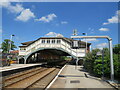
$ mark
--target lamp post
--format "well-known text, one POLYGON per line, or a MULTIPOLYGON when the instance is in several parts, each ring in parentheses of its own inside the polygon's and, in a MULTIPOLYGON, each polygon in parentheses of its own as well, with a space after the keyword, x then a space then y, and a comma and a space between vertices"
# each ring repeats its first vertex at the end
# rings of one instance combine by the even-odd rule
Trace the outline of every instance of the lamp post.
MULTIPOLYGON (((87 38, 86 41, 86 45, 85 56, 87 53, 87 38)), ((82 33, 82 34, 87 36, 87 33, 82 33)))
POLYGON ((9 54, 12 46, 12 37, 16 35, 11 35, 10 38, 10 43, 9 54))
POLYGON ((74 28, 73 33, 72 35, 77 36, 78 34, 78 32, 76 28, 75 30, 74 28))
POLYGON ((12 42, 12 37, 16 35, 11 35, 10 38, 10 46, 8 41, 8 53, 9 53, 7 57, 7 65, 10 66, 11 64, 10 63, 10 59, 11 55, 10 57, 10 52, 12 45, 11 46, 12 42))

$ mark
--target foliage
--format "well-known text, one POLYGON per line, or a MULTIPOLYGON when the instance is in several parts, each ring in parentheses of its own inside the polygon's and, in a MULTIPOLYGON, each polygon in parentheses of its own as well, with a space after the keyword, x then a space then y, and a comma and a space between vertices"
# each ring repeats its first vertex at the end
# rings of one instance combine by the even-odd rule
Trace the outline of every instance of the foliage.
POLYGON ((120 54, 120 44, 116 44, 118 45, 114 45, 113 52, 116 54, 120 54))
MULTIPOLYGON (((97 52, 101 51, 99 49, 95 49, 91 51, 91 52, 86 55, 84 62, 84 68, 88 70, 90 72, 91 72, 100 77, 103 75, 102 69, 104 68, 104 75, 107 77, 110 77, 110 70, 111 72, 110 67, 110 58, 109 49, 107 48, 103 48, 104 54, 104 62, 103 62, 102 61, 102 56, 97 56, 97 52), (103 64, 102 63, 104 63, 104 67, 103 68, 103 64)), ((113 50, 114 55, 113 53, 114 67, 115 77, 119 78, 120 76, 120 54, 119 56, 120 52, 120 44, 116 45, 114 45, 113 50)))
POLYGON ((89 72, 93 72, 94 64, 95 59, 97 58, 97 52, 101 51, 98 49, 93 49, 95 50, 91 50, 93 51, 88 53, 87 54, 85 58, 84 66, 89 72))
POLYGON ((110 74, 110 66, 109 59, 104 59, 104 60, 103 62, 101 57, 100 59, 95 60, 94 65, 94 70, 93 68, 95 75, 100 76, 102 76, 104 73, 104 76, 109 76, 110 74), (104 68, 104 72, 102 71, 104 68), (103 65, 103 63, 104 63, 104 64, 103 65))
POLYGON ((1 48, 3 53, 8 53, 10 49, 10 43, 11 45, 11 50, 15 50, 13 49, 17 48, 14 44, 14 42, 9 40, 10 39, 5 39, 2 43, 1 48))
MULTIPOLYGON (((95 65, 94 65, 94 69, 93 69, 94 73, 99 76, 101 76, 103 73, 102 73, 102 64, 99 64, 99 62, 96 62, 100 60, 96 60, 94 63, 95 65), (98 64, 97 64, 98 63, 98 64)), ((100 61, 100 62, 102 62, 100 61)))
POLYGON ((114 64, 115 76, 120 78, 120 59, 118 54, 114 54, 113 56, 114 60, 114 64))
POLYGON ((118 45, 114 45, 113 50, 114 55, 113 56, 114 60, 114 64, 115 74, 116 77, 120 78, 120 44, 116 44, 118 45))

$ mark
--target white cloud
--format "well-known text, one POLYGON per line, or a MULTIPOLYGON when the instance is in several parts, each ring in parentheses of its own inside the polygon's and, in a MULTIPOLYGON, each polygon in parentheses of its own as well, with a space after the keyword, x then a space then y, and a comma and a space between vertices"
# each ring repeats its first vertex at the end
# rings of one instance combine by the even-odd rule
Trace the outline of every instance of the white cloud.
POLYGON ((101 44, 97 44, 96 47, 100 49, 102 49, 108 46, 108 43, 99 43, 101 44))
POLYGON ((103 25, 106 25, 110 23, 108 23, 103 23, 103 25))
POLYGON ((57 37, 65 37, 63 35, 58 33, 56 36, 57 37))
POLYGON ((99 41, 95 38, 89 38, 87 39, 82 39, 82 41, 88 41, 86 42, 93 41, 94 42, 99 41))
POLYGON ((100 28, 99 31, 109 31, 109 29, 107 28, 100 28))
POLYGON ((51 21, 56 17, 57 17, 54 13, 52 14, 50 14, 46 16, 44 16, 39 19, 35 19, 35 21, 40 21, 49 23, 51 21))
POLYGON ((119 9, 116 13, 118 16, 119 18, 120 14, 120 10, 119 9))
POLYGON ((108 23, 118 23, 118 16, 113 16, 112 18, 108 19, 108 23))
POLYGON ((68 24, 68 22, 66 21, 61 21, 61 24, 68 24))
POLYGON ((1 6, 7 9, 11 12, 14 13, 19 13, 24 10, 23 6, 21 4, 17 4, 13 6, 13 4, 12 6, 10 2, 2 2, 1 4, 0 2, 0 6, 1 6))
POLYGON ((48 33, 44 36, 53 37, 64 37, 62 34, 53 32, 50 32, 48 33))
POLYGON ((107 20, 108 21, 102 24, 105 25, 109 24, 116 23, 120 22, 120 17, 119 19, 120 14, 120 10, 116 11, 116 12, 115 16, 113 16, 107 20))
MULTIPOLYGON (((6 0, 6 2, 2 2, 2 3, 0 3, 0 6, 2 6, 3 8, 5 8, 10 11, 11 13, 16 13, 18 15, 15 20, 19 20, 25 22, 28 21, 30 19, 35 17, 34 13, 30 9, 25 9, 21 4, 16 4, 16 5, 13 5, 10 3, 10 0, 6 0)), ((16 1, 16 0, 13 1, 16 1)), ((18 0, 17 1, 18 1, 18 0)))
POLYGON ((99 47, 104 47, 108 45, 107 43, 101 43, 95 46, 99 47))
POLYGON ((24 9, 21 4, 17 4, 14 6, 11 5, 7 8, 13 13, 19 13, 23 11, 24 9))
POLYGON ((26 9, 22 11, 20 15, 16 17, 16 21, 17 20, 25 22, 29 20, 30 19, 35 17, 34 13, 33 12, 32 13, 30 9, 26 9))

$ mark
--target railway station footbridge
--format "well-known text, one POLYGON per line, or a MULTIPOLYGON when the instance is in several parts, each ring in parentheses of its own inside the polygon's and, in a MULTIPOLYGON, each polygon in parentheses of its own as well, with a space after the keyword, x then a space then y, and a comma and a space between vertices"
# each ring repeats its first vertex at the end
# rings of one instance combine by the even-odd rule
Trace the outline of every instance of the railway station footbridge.
MULTIPOLYGON (((23 58, 25 64, 26 62, 27 64, 27 61, 30 57, 34 59, 43 58, 49 58, 53 59, 55 58, 59 58, 59 56, 72 56, 74 58, 83 58, 85 57, 86 49, 86 42, 84 42, 78 41, 80 42, 79 45, 80 43, 80 48, 76 49, 71 48, 71 45, 74 40, 69 38, 61 37, 42 37, 34 41, 27 42, 21 43, 22 45, 23 46, 19 46, 19 59, 23 58)), ((88 52, 89 50, 90 42, 89 44, 88 42, 87 47, 88 52)))

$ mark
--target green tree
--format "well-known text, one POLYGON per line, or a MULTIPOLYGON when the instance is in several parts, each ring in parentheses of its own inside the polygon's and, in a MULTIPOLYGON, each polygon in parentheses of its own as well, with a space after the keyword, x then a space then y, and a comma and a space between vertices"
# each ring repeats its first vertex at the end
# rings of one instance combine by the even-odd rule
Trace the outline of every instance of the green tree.
POLYGON ((116 44, 115 46, 114 44, 113 51, 115 54, 120 54, 120 44, 116 44))
POLYGON ((17 48, 14 44, 14 42, 8 39, 6 39, 2 42, 1 47, 3 53, 8 53, 10 49, 10 43, 11 45, 11 50, 15 50, 13 49, 17 48))
POLYGON ((114 62, 115 74, 115 76, 118 78, 120 78, 120 44, 116 44, 115 46, 114 44, 113 51, 114 55, 113 53, 114 62))
MULTIPOLYGON (((95 60, 94 65, 94 70, 93 68, 95 75, 96 75, 100 77, 104 74, 103 73, 105 74, 103 75, 108 77, 110 74, 110 60, 109 55, 105 54, 107 55, 104 55, 104 62, 103 60, 104 64, 102 62, 102 57, 101 56, 95 60), (104 67, 104 73, 102 70, 104 67)), ((106 52, 105 51, 105 53, 106 53, 106 52)))
MULTIPOLYGON (((98 76, 101 77, 103 73, 102 70, 103 67, 102 62, 102 56, 97 57, 99 56, 97 56, 97 52, 99 52, 99 49, 94 49, 96 50, 92 50, 90 53, 89 52, 85 58, 84 64, 84 68, 98 76)), ((113 54, 114 68, 115 76, 116 80, 118 78, 120 78, 120 53, 119 48, 120 50, 120 44, 116 45, 114 45, 113 50, 113 54)), ((104 54, 104 76, 106 77, 110 77, 110 56, 109 49, 107 48, 103 48, 104 54)))
POLYGON ((89 72, 93 72, 94 66, 94 61, 96 60, 97 56, 97 52, 101 51, 99 49, 95 49, 90 52, 88 53, 87 54, 85 58, 84 64, 84 68, 86 68, 89 72))

